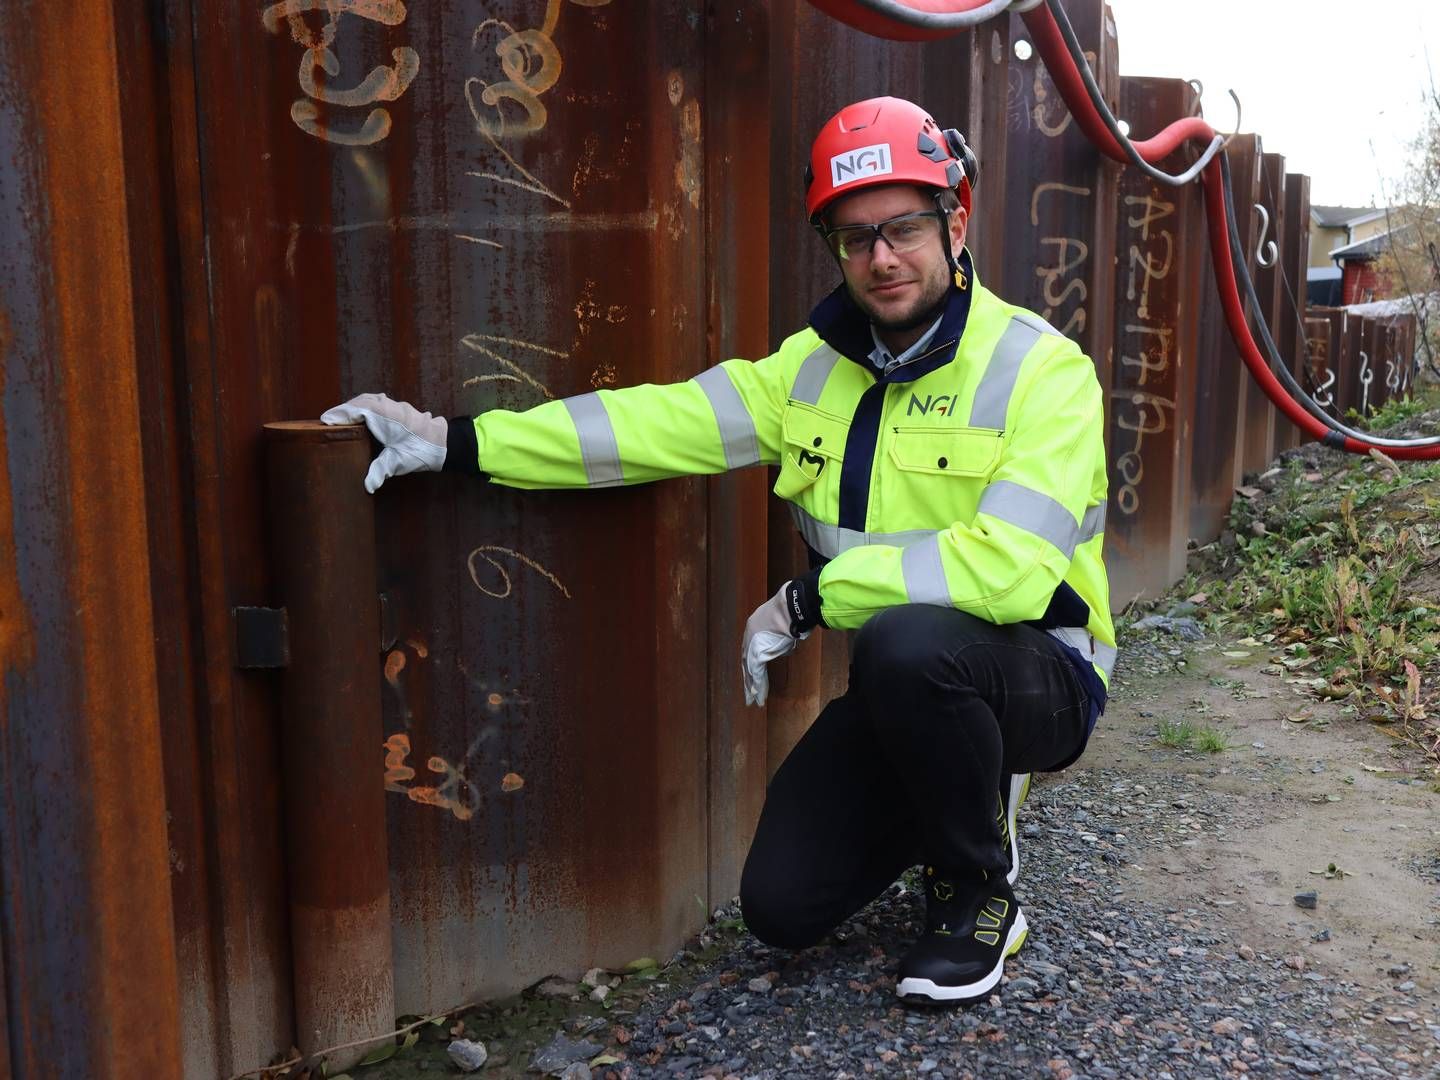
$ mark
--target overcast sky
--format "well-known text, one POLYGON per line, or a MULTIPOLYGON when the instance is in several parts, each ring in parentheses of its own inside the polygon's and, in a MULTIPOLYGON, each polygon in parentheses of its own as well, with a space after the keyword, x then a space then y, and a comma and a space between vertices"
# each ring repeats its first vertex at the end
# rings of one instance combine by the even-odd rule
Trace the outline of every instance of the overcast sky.
MULTIPOLYGON (((1337 0, 1208 0, 1198 3, 1110 0, 1117 24, 1121 74, 1194 78, 1203 82, 1205 116, 1217 129, 1232 130, 1235 116, 1227 90, 1233 88, 1243 103, 1243 130, 1261 134, 1265 151, 1285 154, 1287 171, 1310 175, 1312 204, 1381 205, 1382 178, 1387 194, 1405 166, 1408 142, 1420 121, 1429 84, 1426 53, 1440 85, 1440 0, 1371 0, 1362 4, 1337 0)), ((1137 138, 1154 132, 1136 131, 1137 138)))

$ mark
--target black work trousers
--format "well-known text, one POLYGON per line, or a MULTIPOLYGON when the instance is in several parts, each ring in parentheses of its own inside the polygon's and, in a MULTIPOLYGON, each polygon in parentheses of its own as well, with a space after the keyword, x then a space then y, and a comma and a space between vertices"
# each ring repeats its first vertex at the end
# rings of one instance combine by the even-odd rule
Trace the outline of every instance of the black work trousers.
POLYGON ((885 611, 866 624, 855 637, 848 691, 827 705, 782 764, 771 782, 742 877, 741 900, 746 925, 765 943, 792 949, 808 947, 886 888, 908 867, 920 861, 960 873, 1003 875, 1009 865, 997 820, 1001 774, 1043 771, 1065 765, 1081 751, 1089 734, 1090 696, 1066 650, 1050 635, 1024 624, 997 626, 956 609, 910 604, 885 611))

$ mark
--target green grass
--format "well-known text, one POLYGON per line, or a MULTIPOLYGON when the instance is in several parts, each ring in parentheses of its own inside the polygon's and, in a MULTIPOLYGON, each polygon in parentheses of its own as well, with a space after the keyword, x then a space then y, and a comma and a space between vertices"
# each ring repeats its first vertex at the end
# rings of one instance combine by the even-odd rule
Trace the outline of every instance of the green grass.
MULTIPOLYGON (((1346 699, 1359 716, 1399 722, 1397 732, 1440 761, 1440 726, 1434 718, 1435 671, 1440 665, 1440 604, 1416 593, 1412 581, 1419 571, 1434 564, 1440 547, 1440 463, 1404 462, 1395 467, 1360 456, 1335 456, 1321 464, 1322 477, 1306 479, 1307 464, 1296 457, 1274 476, 1274 491, 1260 500, 1236 498, 1230 517, 1234 546, 1215 549, 1206 566, 1176 587, 1177 595, 1207 594, 1201 609, 1212 633, 1231 639, 1252 636, 1272 661, 1286 667, 1286 677, 1315 680, 1314 692, 1325 699, 1346 699)), ((1437 404, 1432 391, 1422 401, 1392 403, 1371 421, 1374 428, 1396 423, 1437 404)))
POLYGON ((1221 752, 1229 749, 1229 743, 1224 733, 1212 728, 1200 728, 1195 734, 1193 745, 1195 749, 1205 752, 1214 753, 1221 752))
POLYGON ((1187 720, 1175 720, 1163 719, 1158 723, 1157 738, 1161 745, 1174 749, 1193 749, 1211 753, 1223 751, 1229 748, 1229 743, 1225 735, 1217 729, 1206 726, 1201 726, 1187 720))

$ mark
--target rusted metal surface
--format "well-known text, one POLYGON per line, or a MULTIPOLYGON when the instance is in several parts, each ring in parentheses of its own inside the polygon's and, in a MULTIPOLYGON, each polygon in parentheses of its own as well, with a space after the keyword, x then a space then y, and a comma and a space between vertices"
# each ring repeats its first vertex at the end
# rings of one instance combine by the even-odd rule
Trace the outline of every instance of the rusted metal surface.
POLYGON ((1366 316, 1362 321, 1364 325, 1362 332, 1363 347, 1368 358, 1368 366, 1371 377, 1367 385, 1362 383, 1362 414, 1367 415, 1382 407, 1388 397, 1387 366, 1390 361, 1386 319, 1366 316))
MULTIPOLYGON (((1191 450, 1197 362, 1196 351, 1201 273, 1208 273, 1202 204, 1194 184, 1179 189, 1155 182, 1134 169, 1121 175, 1116 249, 1119 256, 1115 322, 1115 357, 1110 388, 1111 491, 1106 526, 1106 558, 1113 607, 1122 607, 1138 595, 1156 596, 1183 574, 1190 514, 1191 450)), ((1137 135, 1157 131, 1175 117, 1189 115, 1197 102, 1194 87, 1179 79, 1121 78, 1121 112, 1137 135)), ((1161 166, 1172 172, 1185 168, 1184 151, 1177 151, 1161 166)))
MULTIPOLYGON (((1263 142, 1258 134, 1242 134, 1235 137, 1227 148, 1232 168, 1232 186, 1237 217, 1236 225, 1246 242, 1247 265, 1258 290, 1261 270, 1257 256, 1261 243, 1261 217, 1254 207, 1262 205, 1261 197, 1263 142)), ((1272 440, 1277 419, 1276 411, 1257 381, 1242 367, 1240 376, 1244 385, 1244 424, 1239 440, 1239 460, 1236 472, 1236 487, 1246 473, 1255 471, 1256 463, 1272 440)), ((1256 325, 1256 316, 1246 303, 1249 324, 1253 332, 1256 325)), ((1273 230, 1266 229, 1264 241, 1274 240, 1273 230)))
MULTIPOLYGON (((452 5, 410 6, 403 21, 367 17, 381 7, 304 12, 294 3, 254 11, 197 3, 193 22, 204 235, 214 260, 194 302, 214 327, 196 398, 226 404, 205 418, 224 485, 210 493, 225 604, 272 602, 255 481, 259 424, 274 417, 311 415, 356 390, 382 389, 444 414, 523 406, 600 386, 687 378, 708 362, 702 106, 704 21, 689 11, 634 17, 613 6, 513 4, 473 13, 452 5), (395 72, 383 95, 338 94, 381 64, 395 72), (328 80, 314 63, 328 48, 338 73, 328 80)), ((549 972, 664 953, 694 927, 706 885, 706 486, 701 480, 590 495, 527 495, 443 478, 390 485, 377 500, 381 588, 392 597, 400 639, 385 660, 385 736, 408 736, 416 783, 387 795, 398 1010, 409 1013, 512 989, 549 972), (461 776, 446 807, 415 798, 415 787, 441 786, 452 769, 461 776), (625 639, 635 647, 596 650, 594 643, 625 639)), ((267 675, 228 675, 241 790, 258 804, 257 848, 269 814, 279 814, 273 748, 246 734, 265 727, 267 675)), ((289 1019, 255 1010, 226 1021, 261 1032, 232 1062, 252 1066, 286 1044, 289 1019)), ((230 984, 287 1014, 289 971, 258 967, 230 984)), ((368 782, 382 784, 389 751, 376 744, 368 782)))
POLYGON ((130 241, 116 30, 108 7, 75 10, 29 2, 9 11, 0 45, 0 269, 0 745, 6 796, 0 831, 7 1076, 180 1076, 178 977, 171 921, 161 742, 139 413, 147 390, 138 377, 136 321, 144 318, 143 299, 131 291, 130 241), (63 79, 52 71, 56 56, 66 58, 63 79))
MULTIPOLYGON (((1310 248, 1310 178, 1302 174, 1287 173, 1284 178, 1285 206, 1285 229, 1280 253, 1282 272, 1280 288, 1277 343, 1283 356, 1290 359, 1297 383, 1312 396, 1317 386, 1307 365, 1304 330, 1306 279, 1310 248)), ((1302 430, 1277 410, 1277 446, 1282 449, 1298 446, 1302 440, 1302 430)))
MULTIPOLYGON (((1115 273, 1115 212, 1119 166, 1100 155, 1074 122, 1037 53, 1024 60, 1012 59, 1008 89, 1008 182, 1005 197, 1006 261, 998 290, 1009 301, 1029 307, 1047 319, 1057 330, 1077 341, 1094 362, 1102 385, 1109 385, 1112 361, 1115 273)), ((1067 4, 1068 14, 1113 110, 1119 103, 1118 45, 1113 21, 1103 0, 1067 4)), ((1029 42, 1024 25, 1016 15, 1010 23, 1015 40, 1029 42)))
MULTIPOLYGON (((848 637, 820 633, 774 670, 769 713, 741 707, 736 651, 748 611, 805 563, 786 512, 767 496, 765 472, 599 493, 526 494, 444 475, 392 482, 374 500, 377 571, 365 596, 388 595, 394 642, 356 662, 353 689, 380 688, 380 731, 283 783, 292 733, 281 715, 283 672, 239 668, 231 610, 289 601, 266 535, 288 523, 267 512, 262 425, 312 415, 354 392, 380 389, 447 416, 518 407, 600 387, 682 379, 729 355, 760 356, 797 328, 839 275, 803 219, 801 179, 811 134, 840 106, 867 95, 900 93, 966 131, 983 164, 969 239, 981 280, 1082 341, 1111 396, 1112 488, 1108 551, 1117 603, 1174 575, 1192 519, 1187 482, 1221 484, 1225 371, 1204 370, 1217 397, 1196 396, 1195 299, 1209 275, 1197 210, 1130 178, 1127 190, 1068 124, 1047 76, 1012 53, 1013 20, 925 47, 878 42, 802 6, 747 0, 643 9, 596 0, 509 0, 485 5, 161 0, 142 19, 28 3, 0 37, 0 230, 11 256, 0 271, 0 698, 10 800, 1 827, 6 1055, 15 1075, 231 1075, 328 1036, 309 1018, 324 990, 304 951, 345 882, 284 865, 287 840, 307 836, 303 791, 326 777, 357 798, 384 799, 384 821, 320 806, 346 829, 326 857, 387 858, 390 920, 376 892, 348 892, 368 917, 358 958, 381 980, 393 946, 394 1013, 418 1013, 512 990, 546 974, 667 953, 734 889, 767 774, 846 677, 848 637), (1168 513, 1148 534, 1123 507, 1168 513), (42 786, 53 775, 84 775, 84 786, 42 786), (42 68, 63 47, 65 81, 42 68)), ((1117 38, 1105 5, 1083 0, 1070 13, 1118 108, 1117 38)), ((1142 135, 1191 109, 1190 89, 1162 80, 1119 110, 1142 135)), ((1233 141, 1238 205, 1253 204, 1258 176, 1233 141)), ((1364 345, 1360 318, 1332 334, 1339 368, 1364 345)), ((1274 411, 1246 381, 1246 409, 1268 443, 1274 411)), ((1375 355, 1403 352, 1404 323, 1376 330, 1375 355)))
MULTIPOLYGON (((1218 537, 1226 526, 1235 488, 1241 485, 1246 434, 1249 427, 1271 423, 1267 417, 1274 411, 1243 362, 1226 323, 1212 269, 1206 265, 1200 272, 1200 305, 1196 355, 1194 426, 1192 436, 1189 536, 1203 544, 1218 537)), ((1238 134, 1227 145, 1237 217, 1236 224, 1252 275, 1255 267, 1256 215, 1246 209, 1254 204, 1258 177, 1258 137, 1238 134)))
POLYGON ((1317 403, 1330 415, 1337 415, 1334 397, 1338 375, 1331 320, 1322 314, 1318 316, 1312 313, 1318 310, 1323 313, 1326 309, 1312 309, 1305 321, 1306 334, 1305 345, 1307 358, 1316 382, 1314 397, 1317 403))
MULTIPOLYGON (((1267 234, 1260 238, 1260 245, 1268 249, 1269 242, 1274 241, 1273 263, 1269 268, 1259 264, 1254 279, 1262 310, 1258 316, 1252 312, 1250 316, 1264 322, 1278 343, 1281 330, 1283 285, 1280 277, 1284 263, 1284 246, 1286 222, 1284 156, 1265 152, 1261 157, 1260 204, 1269 215, 1270 228, 1267 234)), ((1246 440, 1246 472, 1258 472, 1268 468, 1284 438, 1283 421, 1271 406, 1266 440, 1262 445, 1246 440)), ((1293 374, 1295 369, 1293 353, 1282 353, 1282 358, 1293 374)))
POLYGON ((1342 383, 1345 393, 1343 400, 1344 407, 1347 412, 1352 409, 1362 415, 1367 414, 1373 380, 1373 368, 1365 337, 1366 329, 1364 317, 1347 311, 1345 337, 1346 355, 1342 361, 1342 383))
POLYGON ((447 805, 462 779, 455 773, 436 778, 412 765, 387 766, 384 786, 355 781, 373 769, 376 746, 385 745, 388 760, 403 759, 401 736, 382 737, 379 603, 374 591, 376 572, 373 502, 362 487, 371 456, 370 439, 363 426, 331 428, 314 421, 266 424, 267 508, 277 596, 287 611, 289 660, 283 674, 282 762, 296 1031, 302 1053, 359 1042, 330 1058, 338 1069, 353 1066, 369 1049, 362 1040, 389 1032, 395 1014, 385 822, 385 791, 401 785, 422 803, 447 805))
POLYGON ((1352 400, 1351 387, 1353 382, 1354 362, 1351 349, 1348 313, 1342 308, 1314 308, 1311 313, 1326 318, 1330 325, 1330 354, 1335 380, 1330 392, 1336 417, 1343 417, 1352 400))
MULTIPOLYGON (((707 14, 705 129, 705 203, 709 271, 707 279, 707 354, 711 364, 730 357, 759 357, 769 352, 769 175, 763 170, 736 166, 751 160, 755 144, 769 145, 770 101, 768 53, 769 17, 766 5, 755 0, 713 6, 707 14)), ((736 677, 740 644, 748 613, 770 596, 766 591, 767 470, 754 469, 708 481, 708 673, 709 761, 707 818, 708 900, 711 910, 738 894, 740 874, 763 800, 767 773, 767 711, 744 706, 742 682, 736 677)))

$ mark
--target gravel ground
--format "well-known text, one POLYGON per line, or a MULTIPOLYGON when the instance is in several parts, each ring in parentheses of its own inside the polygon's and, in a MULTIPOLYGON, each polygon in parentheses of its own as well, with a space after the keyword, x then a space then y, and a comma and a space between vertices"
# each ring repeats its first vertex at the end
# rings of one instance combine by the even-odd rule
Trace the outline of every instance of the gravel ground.
MULTIPOLYGON (((621 980, 596 971, 586 981, 616 986, 602 1004, 585 985, 552 980, 518 998, 466 1016, 460 1033, 491 1047, 484 1076, 559 1075, 569 1080, 712 1076, 754 1080, 788 1077, 1138 1078, 1157 1080, 1243 1076, 1440 1077, 1440 1018, 1412 978, 1433 979, 1397 958, 1376 985, 1362 986, 1311 968, 1299 954, 1271 955, 1245 942, 1232 898, 1201 893, 1197 906, 1170 906, 1153 898, 1155 876, 1185 874, 1183 850, 1210 842, 1239 845, 1275 804, 1209 790, 1182 757, 1155 755, 1149 713, 1168 680, 1183 688, 1192 647, 1173 631, 1126 635, 1110 708, 1128 715, 1105 729, 1107 740, 1140 747, 1149 765, 1119 769, 1086 764, 1038 781, 1020 814, 1021 872, 1017 893, 1032 928, 990 1002, 963 1009, 901 1005, 893 995, 895 964, 923 925, 923 901, 909 874, 819 946, 797 954, 767 948, 742 929, 736 904, 720 910, 706 931, 661 969, 621 980), (549 1040, 551 1054, 538 1063, 533 1049, 549 1040)), ((455 1068, 443 1059, 444 1029, 435 1027, 424 1037, 428 1060, 358 1072, 357 1080, 396 1078, 455 1068)), ((1439 855, 1407 867, 1417 879, 1439 874, 1439 855)))
POLYGON ((1332 1077, 1440 1076, 1433 1051, 1428 1064, 1419 1053, 1440 1043, 1440 1030, 1398 1014, 1388 1023, 1412 1036, 1408 1062, 1388 1036, 1383 1047, 1333 1029, 1364 1007, 1358 988, 1288 966, 1284 960, 1240 948, 1207 911, 1161 907, 1118 891, 1114 879, 1126 862, 1161 856, 1194 829, 1244 829, 1220 797, 1198 797, 1182 784, 1138 783, 1114 773, 1078 773, 1038 788, 1023 811, 1021 882, 1017 892, 1033 928, 1028 943, 1007 965, 1007 979, 990 1003, 965 1010, 901 1007, 893 998, 893 965, 923 922, 923 899, 901 882, 838 931, 833 942, 795 955, 768 949, 747 935, 695 972, 693 985, 657 994, 623 1023, 630 1058, 618 1075, 635 1077, 725 1075, 742 1077, 859 1076, 1167 1078, 1310 1075, 1332 1077))

